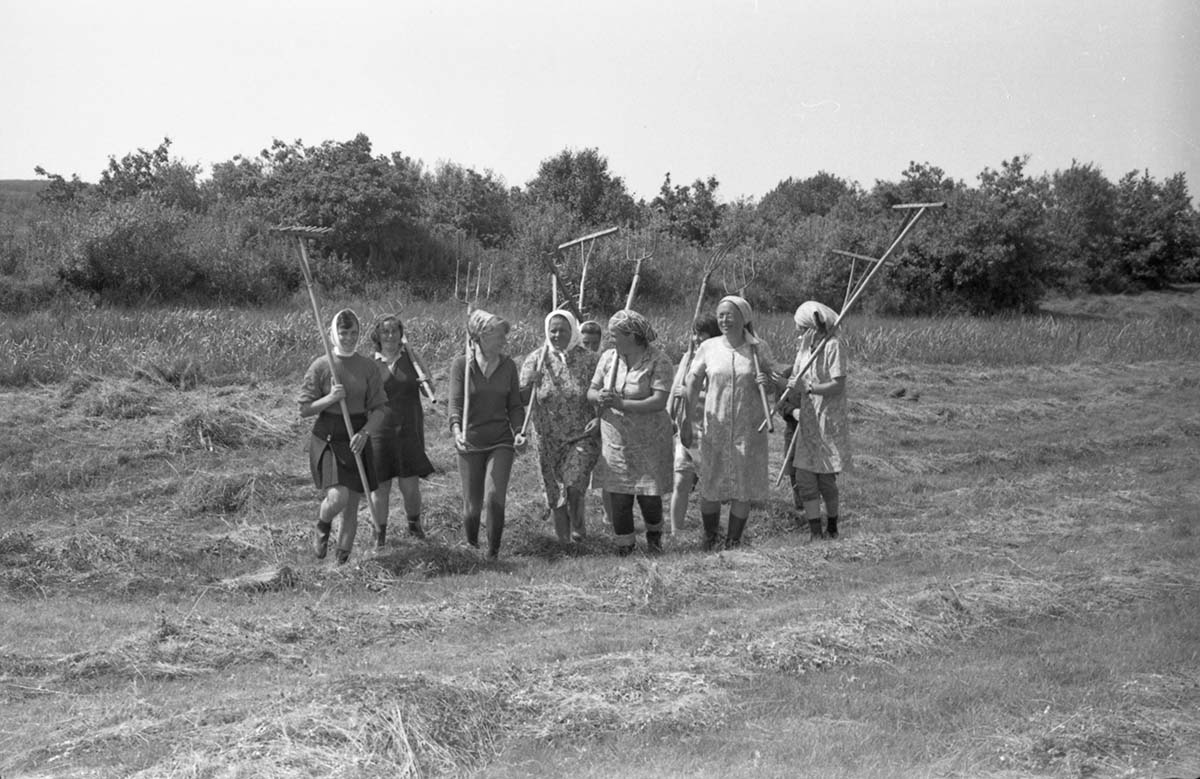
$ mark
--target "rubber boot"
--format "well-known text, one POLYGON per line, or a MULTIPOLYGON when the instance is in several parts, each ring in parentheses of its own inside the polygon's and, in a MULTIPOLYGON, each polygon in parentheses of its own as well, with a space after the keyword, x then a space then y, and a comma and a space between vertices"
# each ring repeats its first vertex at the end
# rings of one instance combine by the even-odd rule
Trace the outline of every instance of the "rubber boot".
POLYGON ((313 547, 316 558, 320 560, 326 557, 329 538, 331 530, 331 523, 322 523, 318 522, 316 531, 314 536, 313 547))
POLYGON ((338 548, 336 551, 336 561, 338 565, 343 565, 347 563, 350 557, 351 551, 350 549, 346 549, 338 548))
POLYGON ((419 514, 408 516, 408 531, 409 535, 422 540, 426 538, 426 536, 422 527, 419 514))
POLYGON ((812 541, 816 541, 822 538, 822 523, 820 518, 815 519, 811 519, 808 521, 810 532, 810 538, 812 541))
POLYGON ((742 535, 748 521, 748 517, 739 517, 731 513, 729 516, 728 531, 725 547, 728 549, 737 548, 741 546, 742 535))
POLYGON ((381 524, 377 526, 375 534, 375 547, 377 551, 381 551, 385 549, 386 545, 387 528, 387 524, 381 524))
POLYGON ((830 539, 838 539, 838 517, 834 515, 827 517, 826 523, 827 527, 827 534, 830 539))
POLYGON ((660 554, 663 552, 662 537, 662 531, 647 531, 646 535, 647 547, 647 552, 651 554, 660 554))
POLYGON ((720 539, 720 516, 719 512, 706 513, 701 511, 701 516, 704 532, 704 542, 703 547, 705 551, 713 551, 718 547, 720 539))

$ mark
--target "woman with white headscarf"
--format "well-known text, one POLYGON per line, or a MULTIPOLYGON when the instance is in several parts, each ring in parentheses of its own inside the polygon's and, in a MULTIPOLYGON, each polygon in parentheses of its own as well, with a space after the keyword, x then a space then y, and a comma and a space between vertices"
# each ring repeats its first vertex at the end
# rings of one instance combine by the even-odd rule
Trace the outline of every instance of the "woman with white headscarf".
POLYGON ((360 329, 359 319, 351 309, 343 309, 334 316, 330 326, 333 366, 325 354, 313 361, 305 374, 298 397, 301 417, 316 416, 309 447, 311 469, 315 486, 325 494, 319 509, 314 549, 317 559, 325 558, 333 517, 342 513, 336 556, 338 564, 344 564, 349 558, 356 534, 358 509, 361 496, 377 487, 368 441, 382 426, 387 398, 382 377, 373 360, 356 352, 360 329), (344 399, 355 432, 350 435, 339 405, 344 399), (369 484, 362 484, 355 457, 361 455, 369 484))
POLYGON ((764 498, 768 491, 767 457, 768 443, 765 429, 760 430, 765 420, 760 387, 774 389, 775 383, 770 373, 758 367, 772 364, 770 349, 754 334, 752 308, 743 297, 729 295, 718 303, 716 316, 722 337, 707 339, 698 347, 687 377, 688 403, 693 406, 698 400, 701 389, 705 389, 702 435, 700 439, 699 490, 705 549, 715 549, 720 539, 720 507, 723 502, 730 502, 726 547, 739 547, 748 520, 751 500, 764 498))
POLYGON ((586 536, 584 508, 587 487, 599 454, 599 441, 595 436, 585 435, 594 425, 594 409, 587 399, 588 388, 600 356, 583 345, 579 324, 571 311, 557 310, 547 315, 544 322, 545 341, 542 347, 530 353, 522 365, 520 380, 523 396, 531 396, 532 420, 537 430, 540 467, 547 505, 553 516, 556 535, 561 542, 580 541, 586 536))
POLYGON ((838 538, 839 498, 836 475, 851 464, 848 429, 848 415, 845 389, 848 372, 845 353, 837 336, 837 312, 817 301, 807 301, 796 309, 794 320, 798 332, 799 346, 788 387, 780 403, 780 411, 794 420, 799 429, 791 465, 793 469, 792 480, 796 504, 803 512, 814 540, 822 537, 821 502, 825 504, 826 535, 830 538, 838 538), (815 348, 819 351, 804 374, 797 374, 812 357, 815 348))

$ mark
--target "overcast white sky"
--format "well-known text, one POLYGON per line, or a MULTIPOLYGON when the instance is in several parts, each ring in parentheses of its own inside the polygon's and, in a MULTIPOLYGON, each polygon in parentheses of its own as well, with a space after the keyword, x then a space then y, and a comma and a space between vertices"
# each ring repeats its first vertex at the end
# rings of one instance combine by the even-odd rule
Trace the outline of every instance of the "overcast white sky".
POLYGON ((155 145, 169 135, 174 155, 205 169, 236 154, 253 155, 277 138, 314 144, 368 134, 378 155, 398 151, 432 165, 444 159, 497 174, 511 185, 525 185, 543 160, 565 149, 597 148, 636 197, 653 198, 668 171, 677 184, 716 175, 722 198, 760 197, 788 176, 804 178, 822 169, 869 187, 878 179, 896 180, 911 160, 933 163, 973 185, 980 170, 1028 153, 1032 173, 1068 167, 1073 159, 1097 164, 1112 182, 1130 170, 1148 169, 1157 180, 1184 171, 1194 198, 1200 187, 1200 2, 1187 0, 879 0, 835 2, 756 0, 541 0, 416 2, 411 0, 134 2, 0 0, 0 178, 35 178, 34 165, 94 182, 110 157, 155 145))

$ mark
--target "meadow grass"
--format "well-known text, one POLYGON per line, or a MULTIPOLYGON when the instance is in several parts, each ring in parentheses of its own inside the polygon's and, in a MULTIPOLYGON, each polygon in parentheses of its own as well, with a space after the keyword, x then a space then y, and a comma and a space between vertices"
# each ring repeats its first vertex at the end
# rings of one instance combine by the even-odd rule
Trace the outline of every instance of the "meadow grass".
MULTIPOLYGON (((704 555, 695 510, 661 556, 617 559, 593 493, 586 543, 559 545, 546 522, 536 461, 522 456, 514 469, 502 557, 488 562, 461 542, 457 470, 444 418, 427 412, 427 445, 438 472, 423 484, 427 541, 404 538, 401 507, 393 501, 393 538, 382 554, 368 554, 365 512, 350 566, 312 561, 307 545, 316 506, 293 397, 295 381, 320 348, 305 311, 80 311, 61 326, 82 344, 45 340, 49 385, 0 390, 12 422, 0 437, 0 774, 7 776, 780 776, 858 777, 1191 776, 1200 773, 1200 678, 1196 677, 1200 543, 1200 377, 1194 320, 1174 310, 1123 315, 1119 298, 1097 312, 1064 309, 1029 319, 852 320, 845 334, 853 355, 851 414, 858 467, 843 475, 843 538, 814 544, 795 526, 787 491, 775 490, 754 505, 746 549, 704 555)), ((450 305, 409 303, 401 311, 429 363, 445 364, 461 345, 450 305)), ((514 323, 512 352, 536 345, 542 317, 496 304, 514 323)), ((649 310, 666 344, 681 348, 686 329, 676 313, 649 310)), ((785 357, 791 321, 764 317, 759 330, 785 357)), ((3 325, 42 331, 58 319, 32 316, 3 325)), ((772 477, 784 449, 778 433, 769 440, 772 477)), ((369 319, 371 302, 349 301, 369 319)))

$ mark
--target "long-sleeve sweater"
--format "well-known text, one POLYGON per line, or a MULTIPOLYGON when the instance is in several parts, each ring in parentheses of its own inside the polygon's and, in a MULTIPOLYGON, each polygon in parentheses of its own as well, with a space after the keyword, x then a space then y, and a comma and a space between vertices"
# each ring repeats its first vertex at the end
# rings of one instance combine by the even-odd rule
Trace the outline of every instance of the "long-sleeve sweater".
MULTIPOLYGON (((513 360, 503 355, 491 376, 485 376, 475 360, 471 361, 469 418, 465 427, 466 451, 485 451, 501 447, 513 448, 515 431, 519 431, 523 424, 525 415, 519 384, 519 372, 513 360)), ((462 422, 464 366, 466 362, 465 356, 458 356, 451 364, 448 417, 451 429, 462 422)))

